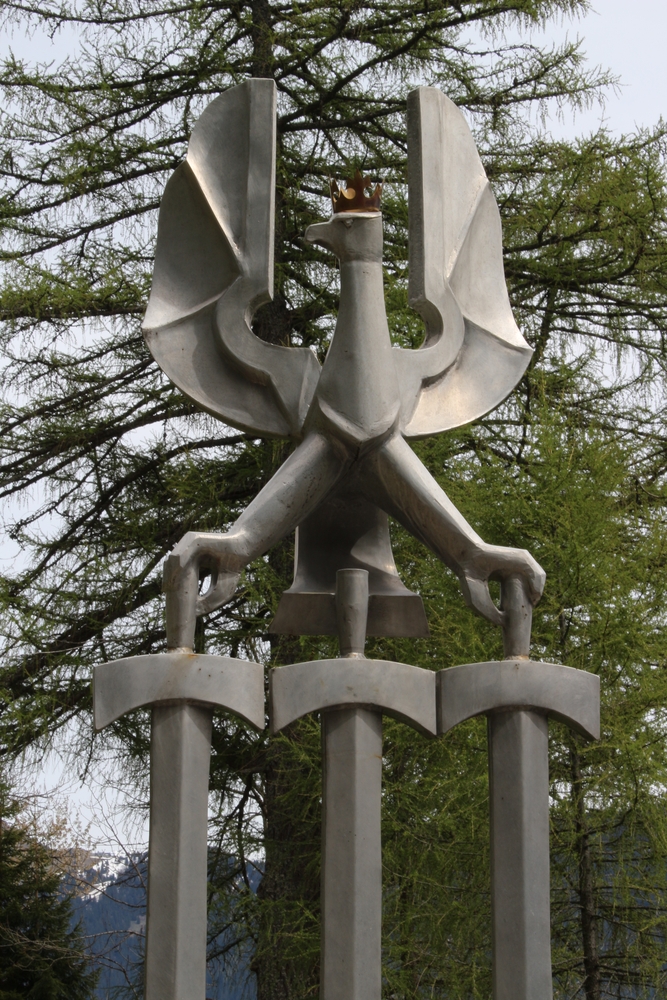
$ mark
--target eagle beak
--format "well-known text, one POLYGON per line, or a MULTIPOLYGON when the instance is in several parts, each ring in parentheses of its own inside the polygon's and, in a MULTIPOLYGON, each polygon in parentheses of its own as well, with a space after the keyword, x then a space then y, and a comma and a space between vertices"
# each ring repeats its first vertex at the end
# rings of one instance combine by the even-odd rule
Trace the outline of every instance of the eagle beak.
POLYGON ((311 225, 306 229, 305 238, 308 243, 322 246, 328 249, 332 249, 331 238, 332 222, 325 222, 311 225))

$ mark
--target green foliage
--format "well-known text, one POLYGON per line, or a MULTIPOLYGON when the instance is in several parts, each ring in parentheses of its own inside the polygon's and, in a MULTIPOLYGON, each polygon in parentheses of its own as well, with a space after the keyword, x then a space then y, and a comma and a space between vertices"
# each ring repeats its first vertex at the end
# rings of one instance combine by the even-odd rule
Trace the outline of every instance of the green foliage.
POLYGON ((96 974, 90 971, 79 926, 72 927, 72 898, 63 893, 63 872, 52 854, 21 821, 19 804, 13 799, 7 786, 2 782, 0 789, 0 1000, 87 1000, 95 995, 96 974))
MULTIPOLYGON (((6 25, 59 34, 72 51, 49 67, 8 59, 0 72, 5 107, 0 122, 3 396, 0 412, 0 490, 9 504, 6 524, 22 558, 1 580, 0 741, 7 756, 48 741, 71 720, 80 720, 79 745, 89 763, 112 746, 130 783, 146 782, 147 720, 140 712, 94 742, 90 733, 90 671, 94 662, 164 648, 159 564, 172 545, 190 528, 222 530, 233 521, 288 454, 285 443, 253 441, 198 414, 156 370, 138 333, 150 281, 157 206, 166 177, 182 157, 193 122, 211 97, 250 74, 275 77, 279 94, 276 298, 255 317, 255 333, 275 343, 310 345, 323 356, 336 306, 337 279, 332 260, 300 242, 306 224, 324 215, 327 176, 358 162, 385 179, 386 289, 390 323, 396 342, 419 346, 422 324, 406 304, 405 110, 406 92, 422 81, 441 86, 468 114, 502 210, 507 278, 517 319, 536 350, 528 373, 509 401, 474 426, 419 444, 418 453, 474 527, 490 542, 528 547, 548 571, 547 591, 535 614, 533 655, 599 673, 603 691, 603 739, 590 747, 552 726, 554 972, 556 997, 652 997, 664 990, 664 911, 667 895, 664 732, 665 692, 664 431, 667 220, 664 126, 618 140, 603 131, 574 143, 557 142, 530 124, 552 103, 577 107, 595 99, 608 77, 588 71, 576 46, 511 45, 502 35, 585 10, 585 0, 520 0, 352 3, 194 0, 157 5, 150 0, 3 3, 6 25)), ((385 750, 385 971, 387 996, 471 998, 490 994, 488 834, 484 723, 473 722, 434 742, 388 721, 385 750)), ((320 742, 315 719, 276 739, 254 736, 234 721, 218 719, 215 730, 211 781, 220 807, 212 825, 211 956, 232 963, 252 949, 261 1000, 315 996, 318 976, 320 742), (252 892, 248 867, 261 862, 264 874, 259 893, 252 892)), ((429 640, 373 640, 368 652, 434 668, 501 656, 499 633, 465 609, 455 580, 400 529, 395 530, 396 559, 405 582, 424 596, 431 627, 429 640)), ((234 600, 200 627, 197 647, 279 663, 332 654, 327 638, 268 640, 267 627, 291 572, 290 540, 250 567, 234 600)))

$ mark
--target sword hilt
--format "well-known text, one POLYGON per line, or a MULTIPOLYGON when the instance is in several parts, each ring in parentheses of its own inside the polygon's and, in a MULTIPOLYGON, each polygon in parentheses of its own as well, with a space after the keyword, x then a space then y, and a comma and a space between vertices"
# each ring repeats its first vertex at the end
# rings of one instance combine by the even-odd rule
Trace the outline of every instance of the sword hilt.
POLYGON ((369 601, 369 574, 367 570, 350 568, 338 570, 336 574, 336 612, 339 637, 340 657, 360 659, 364 657, 369 601))
POLYGON ((177 556, 170 554, 165 561, 163 569, 163 589, 166 599, 166 621, 167 647, 169 651, 192 652, 194 648, 194 638, 196 622, 196 607, 198 594, 199 572, 197 562, 194 560, 184 567, 177 556))
POLYGON ((505 659, 530 659, 530 648, 533 606, 529 594, 528 586, 524 578, 516 573, 502 580, 501 587, 501 609, 503 613, 503 642, 505 659))

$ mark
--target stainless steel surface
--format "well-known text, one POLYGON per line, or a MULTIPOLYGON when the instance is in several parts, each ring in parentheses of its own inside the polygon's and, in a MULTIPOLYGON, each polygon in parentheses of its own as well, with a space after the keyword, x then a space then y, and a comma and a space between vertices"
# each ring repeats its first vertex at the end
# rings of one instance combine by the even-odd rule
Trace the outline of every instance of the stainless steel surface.
MULTIPOLYGON (((550 909, 549 788, 548 731, 547 714, 515 709, 496 710, 488 714, 493 982, 493 1000, 550 1000, 552 993, 550 909)), ((501 605, 504 610, 503 644, 506 660, 511 657, 509 672, 504 664, 505 693, 541 696, 535 689, 536 673, 532 670, 532 691, 524 669, 529 663, 532 610, 523 579, 512 576, 501 583, 501 605)), ((543 674, 536 677, 547 709, 553 711, 549 696, 567 709, 559 718, 572 725, 572 711, 577 713, 577 728, 588 736, 581 717, 599 734, 599 686, 587 679, 594 675, 562 668, 551 672, 552 690, 545 692, 543 674)))
MULTIPOLYGON (((382 714, 370 707, 366 709, 351 707, 322 713, 323 764, 321 977, 320 990, 322 1000, 381 1000, 381 978, 382 871, 381 838, 382 714)), ((368 609, 368 573, 364 570, 350 568, 338 570, 336 580, 336 607, 341 663, 365 666, 364 650, 368 609)))
POLYGON ((398 432, 397 383, 384 306, 381 259, 382 235, 380 215, 340 214, 328 222, 309 227, 307 238, 334 249, 341 261, 341 300, 335 333, 305 426, 306 438, 225 535, 189 533, 176 545, 165 565, 165 585, 168 601, 168 615, 180 645, 191 645, 196 611, 207 611, 230 598, 242 566, 267 550, 318 508, 335 487, 351 489, 396 518, 459 575, 468 603, 499 624, 504 618, 490 599, 487 581, 490 576, 522 575, 528 583, 531 601, 540 597, 545 574, 526 551, 487 545, 471 528, 398 432), (211 590, 201 599, 196 599, 196 581, 202 568, 212 571, 211 590))
POLYGON ((511 575, 502 580, 501 595, 501 607, 503 614, 503 643, 505 659, 529 659, 533 608, 528 588, 524 579, 518 575, 511 575))
POLYGON ((272 80, 252 79, 223 93, 208 105, 193 130, 185 162, 176 169, 165 189, 160 208, 153 282, 143 328, 150 351, 168 376, 193 402, 224 421, 254 434, 298 437, 318 380, 319 364, 310 349, 273 346, 254 336, 250 324, 256 308, 273 297, 274 196, 275 186, 276 86, 272 80))
POLYGON ((381 1000, 381 935, 382 889, 381 835, 382 717, 378 711, 353 708, 322 713, 324 771, 323 776, 322 941, 320 992, 323 1000, 381 1000))
POLYGON ((444 733, 463 720, 481 714, 488 714, 490 796, 493 972, 493 1000, 550 1000, 552 993, 551 954, 550 944, 548 714, 553 716, 589 738, 598 738, 600 729, 599 676, 564 666, 529 660, 532 607, 526 595, 524 581, 515 577, 503 581, 501 601, 504 612, 503 646, 508 657, 505 661, 468 664, 439 671, 437 685, 438 731, 444 733))
POLYGON ((379 1000, 381 993, 381 838, 382 712, 386 712, 431 735, 436 735, 434 672, 400 663, 368 660, 363 656, 368 602, 368 572, 352 567, 337 572, 336 604, 341 658, 288 665, 270 671, 269 692, 271 728, 275 733, 306 713, 322 710, 323 756, 323 831, 321 995, 324 1000, 379 1000))
POLYGON ((436 675, 433 671, 392 661, 362 659, 356 660, 332 659, 288 665, 273 669, 270 673, 270 723, 272 732, 277 732, 297 719, 311 712, 347 705, 372 706, 428 735, 436 735, 436 675))
POLYGON ((339 654, 341 658, 364 659, 369 599, 369 575, 366 570, 354 568, 339 569, 336 575, 336 591, 335 595, 337 628, 339 639, 339 654))
POLYGON ((163 702, 185 701, 223 708, 235 714, 260 730, 264 728, 264 671, 261 664, 227 657, 181 652, 169 652, 123 659, 96 666, 93 673, 94 726, 100 730, 126 713, 146 705, 156 705, 163 702))
POLYGON ((491 713, 488 721, 489 737, 493 975, 493 1000, 551 1000, 552 990, 550 931, 549 806, 548 743, 548 723, 545 715, 527 711, 491 713))
POLYGON ((241 570, 245 565, 261 555, 293 530, 301 520, 314 510, 320 501, 336 483, 349 463, 343 449, 334 449, 324 435, 313 432, 299 445, 272 479, 253 500, 226 534, 188 532, 176 545, 164 563, 164 585, 167 601, 167 618, 175 646, 193 647, 196 614, 207 613, 233 596, 241 570), (197 596, 197 580, 202 569, 210 571, 212 583, 209 590, 202 596, 197 596))
POLYGON ((172 649, 166 653, 122 659, 94 667, 93 698, 95 727, 100 730, 130 710, 152 704, 148 898, 145 977, 145 1000, 204 1000, 206 971, 208 788, 213 708, 227 709, 259 729, 264 728, 264 684, 261 664, 175 649, 174 636, 168 625, 168 641, 172 649))
POLYGON ((151 740, 151 783, 149 861, 144 1000, 205 1000, 206 971, 208 786, 211 738, 212 709, 180 704, 153 708, 151 740))
POLYGON ((400 352, 397 361, 404 402, 403 425, 405 437, 420 437, 463 425, 489 411, 510 393, 524 372, 532 353, 514 321, 505 283, 500 215, 471 133, 460 110, 438 89, 421 87, 408 95, 409 269, 409 302, 423 317, 427 335, 421 350, 400 352))
POLYGON ((385 312, 382 266, 382 220, 380 212, 341 213, 308 229, 305 238, 333 252, 340 262, 341 290, 336 328, 321 372, 312 351, 267 345, 251 332, 252 313, 271 294, 275 157, 275 84, 258 78, 231 89, 209 105, 194 129, 186 160, 169 180, 161 208, 153 285, 144 325, 149 346, 168 375, 197 403, 224 420, 257 434, 292 435, 299 447, 226 535, 190 533, 175 547, 164 568, 169 621, 178 646, 191 647, 195 617, 225 603, 233 595, 241 568, 300 525, 304 526, 296 577, 275 628, 312 631, 314 622, 303 620, 316 609, 331 629, 331 580, 315 591, 301 570, 319 563, 325 549, 332 569, 344 568, 348 552, 354 564, 372 571, 373 627, 423 635, 425 625, 417 599, 403 591, 388 553, 386 526, 373 509, 365 513, 376 528, 374 541, 339 522, 323 540, 309 523, 321 506, 340 496, 360 496, 369 506, 397 518, 459 576, 467 603, 499 625, 504 618, 488 594, 488 577, 522 576, 534 603, 541 594, 545 575, 527 552, 486 545, 466 522, 404 441, 465 423, 497 404, 511 389, 529 361, 530 350, 514 324, 504 282, 498 210, 462 113, 436 89, 421 88, 410 96, 409 112, 411 300, 426 320, 426 341, 418 351, 392 349, 385 312), (205 596, 196 596, 200 573, 210 573, 212 584, 205 596), (389 608, 401 608, 403 624, 389 608))
MULTIPOLYGON (((219 96, 205 109, 193 131, 185 162, 172 174, 161 203, 152 290, 143 326, 151 351, 170 378, 198 404, 227 422, 255 433, 299 438, 317 386, 319 366, 310 350, 272 346, 255 337, 249 324, 257 307, 273 295, 273 228, 275 172, 275 83, 267 79, 251 79, 219 96)), ((410 301, 426 321, 426 339, 422 349, 394 351, 383 381, 390 399, 401 408, 401 428, 408 437, 428 435, 469 422, 492 408, 510 392, 524 371, 532 352, 514 323, 504 280, 500 216, 470 131, 460 110, 436 88, 418 88, 408 98, 410 246, 410 301), (393 372, 397 367, 401 392, 393 372)))
POLYGON ((560 665, 527 660, 506 660, 460 665, 437 672, 437 696, 438 732, 445 733, 464 720, 481 714, 512 709, 532 709, 551 715, 588 738, 597 739, 600 732, 599 677, 591 673, 560 665))
MULTIPOLYGON (((392 348, 385 310, 382 263, 382 218, 379 212, 340 213, 307 229, 306 239, 334 253, 340 263, 340 299, 335 331, 322 369, 310 350, 267 345, 252 333, 252 313, 272 295, 275 158, 275 83, 251 79, 211 102, 193 132, 187 157, 168 183, 161 207, 153 286, 144 325, 148 345, 170 378, 199 405, 226 422, 258 435, 292 436, 297 448, 226 534, 190 532, 174 547, 164 567, 169 655, 191 651, 196 618, 231 599, 243 567, 299 527, 294 584, 285 595, 272 629, 297 633, 338 630, 343 659, 282 667, 271 672, 271 715, 274 732, 308 711, 323 710, 325 760, 322 995, 328 1000, 380 1000, 381 868, 380 843, 381 711, 388 711, 431 734, 436 730, 435 675, 408 665, 368 661, 362 656, 365 634, 425 635, 422 601, 404 588, 395 569, 386 518, 394 517, 457 575, 469 606, 504 629, 506 662, 455 667, 438 675, 438 719, 441 732, 474 713, 490 712, 496 1000, 546 1000, 548 974, 548 835, 545 713, 549 712, 592 735, 599 724, 596 677, 528 660, 532 606, 541 596, 545 574, 528 552, 486 544, 469 525, 406 442, 469 422, 500 403, 521 376, 532 353, 514 323, 505 286, 499 213, 469 129, 457 108, 436 89, 421 88, 409 96, 410 301, 426 322, 425 342, 414 352, 392 348), (489 578, 501 580, 501 608, 489 597, 489 578), (201 576, 210 575, 209 589, 198 594, 201 576)), ((201 998, 201 983, 186 955, 177 891, 196 861, 196 949, 201 961, 203 800, 205 724, 211 710, 183 704, 155 709, 155 741, 170 719, 163 749, 155 742, 155 787, 167 787, 171 746, 179 781, 173 796, 156 792, 154 826, 172 829, 172 853, 151 872, 154 913, 157 883, 173 920, 162 933, 148 926, 153 963, 169 948, 192 1000, 201 998), (194 772, 194 824, 182 817, 183 776, 194 772)), ((104 706, 106 719, 158 689, 199 702, 220 686, 185 666, 182 679, 163 669, 160 680, 131 680, 115 707, 104 706)), ((260 718, 257 706, 244 709, 246 718, 260 718)))
POLYGON ((547 712, 591 739, 599 736, 599 678, 585 671, 522 659, 473 664, 450 668, 438 673, 438 730, 444 733, 463 720, 479 714, 488 714, 492 873, 492 908, 494 1000, 547 1000, 551 997, 548 798, 549 792, 547 712))

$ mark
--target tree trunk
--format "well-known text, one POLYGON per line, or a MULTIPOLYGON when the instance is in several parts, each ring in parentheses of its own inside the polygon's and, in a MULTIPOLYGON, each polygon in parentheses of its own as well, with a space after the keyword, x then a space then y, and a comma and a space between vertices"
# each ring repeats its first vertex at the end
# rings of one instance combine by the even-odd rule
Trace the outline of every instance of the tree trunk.
POLYGON ((298 752, 293 752, 304 735, 305 727, 296 722, 286 733, 292 744, 289 748, 281 738, 271 740, 267 749, 264 777, 265 823, 265 865, 263 878, 258 889, 260 899, 258 941, 253 967, 257 980, 257 1000, 296 1000, 317 994, 319 979, 319 921, 320 867, 319 860, 321 817, 319 796, 307 794, 314 780, 310 768, 297 765, 298 752), (306 810, 295 808, 299 801, 306 803, 306 810))
POLYGON ((271 9, 268 0, 254 0, 251 4, 252 20, 251 39, 252 37, 253 51, 251 65, 252 76, 256 78, 269 78, 273 76, 274 62, 271 17, 271 9))
POLYGON ((600 964, 596 909, 593 876, 593 865, 590 841, 590 834, 585 804, 579 752, 577 747, 574 743, 571 748, 572 796, 575 813, 576 842, 579 866, 579 900, 585 975, 584 988, 586 1000, 601 1000, 600 964))

